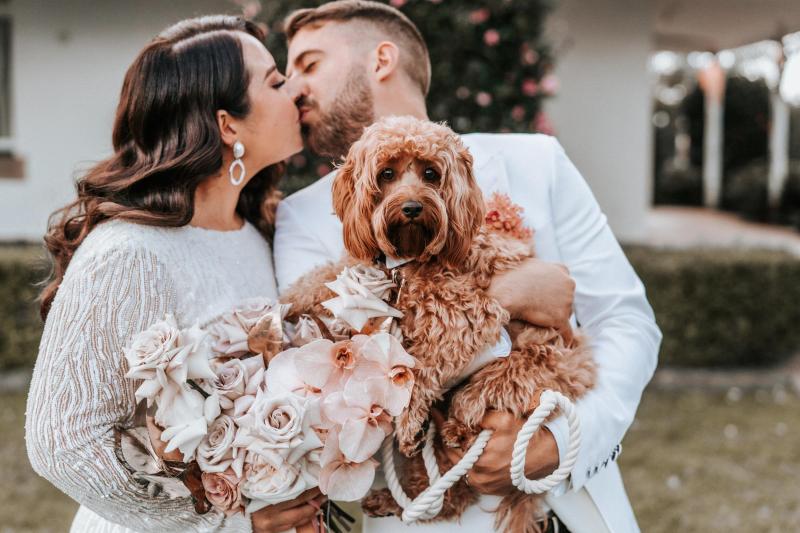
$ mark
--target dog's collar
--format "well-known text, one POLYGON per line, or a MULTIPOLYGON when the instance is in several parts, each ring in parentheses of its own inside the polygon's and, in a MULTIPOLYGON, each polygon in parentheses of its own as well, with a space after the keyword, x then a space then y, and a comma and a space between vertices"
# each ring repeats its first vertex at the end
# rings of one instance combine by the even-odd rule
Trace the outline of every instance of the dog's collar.
POLYGON ((405 286, 405 277, 400 269, 400 267, 415 260, 412 258, 408 258, 400 259, 386 256, 385 254, 382 254, 375 258, 375 262, 388 270, 392 281, 397 288, 397 292, 395 296, 394 305, 398 305, 405 286))
POLYGON ((374 262, 380 266, 392 271, 415 260, 414 258, 397 258, 391 257, 382 253, 374 258, 374 262))
POLYGON ((388 269, 392 270, 404 265, 414 260, 411 258, 397 258, 386 256, 384 259, 384 263, 388 269))

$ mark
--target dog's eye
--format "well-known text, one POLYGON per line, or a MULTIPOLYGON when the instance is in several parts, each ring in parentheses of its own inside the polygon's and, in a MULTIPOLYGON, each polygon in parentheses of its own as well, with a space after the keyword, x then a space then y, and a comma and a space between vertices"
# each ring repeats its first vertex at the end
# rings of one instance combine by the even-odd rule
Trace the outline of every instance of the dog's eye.
POLYGON ((380 177, 385 181, 391 181, 394 177, 394 173, 393 169, 389 168, 388 168, 381 170, 380 177))
POLYGON ((433 168, 429 167, 424 170, 423 176, 426 181, 438 181, 440 177, 438 173, 433 168))

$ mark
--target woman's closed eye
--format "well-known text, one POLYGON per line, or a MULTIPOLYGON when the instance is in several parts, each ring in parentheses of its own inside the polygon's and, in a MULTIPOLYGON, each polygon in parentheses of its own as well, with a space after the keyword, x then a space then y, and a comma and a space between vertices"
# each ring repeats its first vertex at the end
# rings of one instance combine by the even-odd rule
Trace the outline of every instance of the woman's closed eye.
POLYGON ((272 85, 272 88, 275 89, 279 89, 286 83, 286 79, 285 78, 272 85))

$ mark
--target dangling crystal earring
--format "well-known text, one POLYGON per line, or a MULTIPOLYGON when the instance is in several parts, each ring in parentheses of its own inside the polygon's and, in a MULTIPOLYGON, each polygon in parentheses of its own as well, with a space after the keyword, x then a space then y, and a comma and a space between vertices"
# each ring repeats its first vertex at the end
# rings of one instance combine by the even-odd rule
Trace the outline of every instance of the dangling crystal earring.
POLYGON ((230 181, 233 186, 238 186, 243 182, 246 170, 243 162, 241 158, 242 158, 245 152, 244 145, 238 140, 234 143, 233 150, 234 159, 229 168, 229 173, 230 181), (235 173, 238 166, 239 173, 238 177, 235 177, 235 173))

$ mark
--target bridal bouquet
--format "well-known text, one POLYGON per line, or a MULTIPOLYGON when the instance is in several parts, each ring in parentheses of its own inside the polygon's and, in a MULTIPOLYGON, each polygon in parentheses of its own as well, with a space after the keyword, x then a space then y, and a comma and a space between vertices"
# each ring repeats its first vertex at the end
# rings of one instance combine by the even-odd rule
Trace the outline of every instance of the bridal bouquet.
POLYGON ((145 413, 149 424, 161 429, 160 443, 151 442, 144 423, 118 434, 118 455, 142 481, 178 496, 193 496, 198 513, 214 508, 226 514, 255 511, 265 506, 293 499, 316 485, 333 500, 354 501, 364 497, 372 484, 377 463, 372 457, 392 430, 392 420, 409 404, 415 360, 403 348, 393 319, 401 315, 386 302, 394 285, 379 269, 361 266, 347 269, 329 286, 338 296, 324 303, 334 318, 303 316, 294 324, 284 321, 290 306, 265 299, 250 300, 201 327, 180 328, 170 315, 135 336, 124 352, 130 369, 125 377, 140 381, 135 393, 140 413, 145 413))

